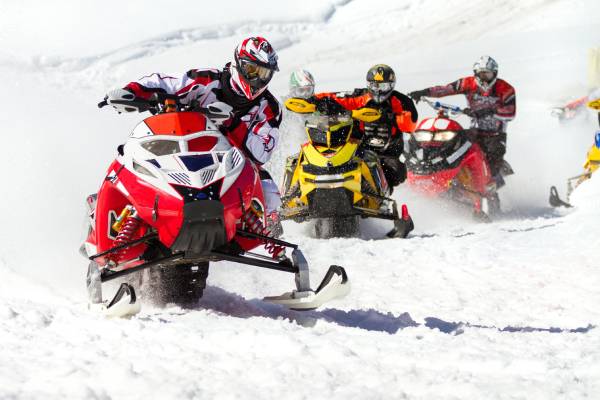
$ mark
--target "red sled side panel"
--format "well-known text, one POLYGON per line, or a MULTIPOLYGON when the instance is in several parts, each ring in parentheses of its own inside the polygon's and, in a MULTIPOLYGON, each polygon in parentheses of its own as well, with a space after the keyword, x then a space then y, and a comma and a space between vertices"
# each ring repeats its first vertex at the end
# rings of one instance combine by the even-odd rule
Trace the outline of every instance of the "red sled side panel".
POLYGON ((462 162, 461 165, 469 169, 472 179, 472 186, 471 190, 481 193, 483 195, 488 191, 487 187, 492 181, 491 171, 490 170, 488 164, 482 151, 478 144, 474 143, 462 162))
POLYGON ((419 192, 426 195, 435 196, 444 193, 448 191, 452 182, 462 167, 459 164, 459 167, 452 169, 444 170, 428 175, 417 175, 409 171, 407 174, 407 180, 408 184, 419 192))

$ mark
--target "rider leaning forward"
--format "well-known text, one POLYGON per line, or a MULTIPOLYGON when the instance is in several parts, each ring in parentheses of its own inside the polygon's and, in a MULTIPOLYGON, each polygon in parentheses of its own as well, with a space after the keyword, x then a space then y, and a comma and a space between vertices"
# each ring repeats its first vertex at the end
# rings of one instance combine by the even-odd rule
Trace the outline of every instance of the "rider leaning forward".
MULTIPOLYGON (((281 112, 279 103, 267 89, 267 85, 278 68, 278 57, 269 42, 261 37, 251 37, 242 41, 235 49, 233 61, 226 64, 223 69, 191 69, 181 77, 173 77, 159 73, 153 73, 127 85, 122 89, 117 89, 108 93, 107 100, 110 105, 112 100, 130 99, 132 94, 137 98, 148 99, 156 92, 178 95, 181 104, 190 104, 194 101, 200 107, 205 108, 212 103, 217 102, 225 103, 231 107, 230 117, 224 120, 213 121, 235 146, 239 148, 259 167, 269 160, 278 141, 281 112)), ((279 228, 279 219, 276 211, 281 203, 279 191, 268 172, 260 168, 260 174, 265 200, 268 228, 279 228)), ((120 109, 118 105, 112 104, 119 111, 129 111, 120 109)))
POLYGON ((473 66, 473 76, 464 77, 444 86, 436 86, 412 92, 408 95, 418 102, 423 96, 434 97, 441 97, 460 94, 466 95, 469 108, 464 109, 464 113, 472 118, 473 122, 472 129, 474 140, 480 145, 488 160, 492 174, 499 185, 503 183, 502 174, 508 174, 512 171, 503 158, 506 151, 506 131, 507 123, 516 117, 516 96, 514 88, 507 82, 497 77, 498 73, 498 65, 494 59, 488 56, 482 56, 473 66))
POLYGON ((396 79, 394 71, 386 64, 377 64, 369 69, 367 73, 367 88, 359 88, 349 93, 342 92, 336 93, 319 93, 314 96, 317 102, 326 103, 332 100, 347 110, 354 110, 365 107, 371 107, 377 109, 382 113, 382 117, 377 121, 369 123, 362 122, 358 125, 359 131, 363 138, 362 143, 368 149, 375 152, 379 156, 386 179, 391 188, 406 180, 406 166, 398 159, 403 150, 403 139, 402 132, 413 132, 416 126, 418 115, 414 102, 407 96, 394 90, 396 79))

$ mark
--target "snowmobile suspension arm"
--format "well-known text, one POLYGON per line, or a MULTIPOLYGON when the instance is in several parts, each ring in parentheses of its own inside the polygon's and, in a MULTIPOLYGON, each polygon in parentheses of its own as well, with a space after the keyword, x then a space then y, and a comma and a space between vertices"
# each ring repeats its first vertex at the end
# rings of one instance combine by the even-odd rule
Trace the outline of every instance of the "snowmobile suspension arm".
POLYGON ((299 245, 297 245, 277 239, 267 236, 254 233, 239 229, 237 229, 236 233, 242 236, 258 239, 274 243, 275 244, 290 248, 297 249, 299 245))
POLYGON ((159 235, 156 233, 151 233, 140 238, 124 244, 119 246, 117 246, 103 252, 90 256, 88 260, 94 260, 97 258, 116 252, 132 246, 157 237, 159 235))
POLYGON ((105 269, 101 271, 101 282, 105 282, 148 268, 158 266, 184 258, 184 253, 180 252, 166 257, 160 258, 156 260, 148 262, 138 266, 119 271, 113 271, 109 269, 105 269))
MULTIPOLYGON (((292 273, 298 273, 300 269, 288 260, 280 261, 279 262, 262 260, 243 256, 214 251, 207 254, 208 256, 223 260, 269 269, 292 273)), ((182 251, 169 256, 157 259, 134 267, 119 271, 113 271, 109 269, 102 270, 101 275, 101 282, 109 281, 144 269, 158 266, 180 260, 185 255, 182 251)))
POLYGON ((244 256, 238 255, 228 254, 214 251, 208 254, 217 257, 222 260, 255 266, 263 268, 275 270, 284 272, 297 273, 299 272, 299 268, 291 263, 289 260, 279 261, 280 262, 262 260, 244 256))

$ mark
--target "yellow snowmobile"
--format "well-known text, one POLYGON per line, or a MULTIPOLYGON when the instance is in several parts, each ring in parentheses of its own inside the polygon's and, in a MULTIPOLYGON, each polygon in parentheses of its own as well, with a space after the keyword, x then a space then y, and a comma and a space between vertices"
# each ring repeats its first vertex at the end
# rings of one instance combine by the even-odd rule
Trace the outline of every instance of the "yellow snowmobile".
MULTIPOLYGON (((600 168, 600 131, 597 131, 595 135, 595 141, 588 152, 586 160, 583 167, 584 171, 582 174, 572 177, 567 180, 567 201, 560 199, 556 186, 552 186, 550 190, 550 195, 549 202, 554 207, 558 207, 562 206, 567 207, 573 207, 569 202, 570 196, 577 186, 586 180, 590 178, 593 173, 600 168)), ((587 105, 600 113, 600 99, 589 102, 587 105)), ((599 124, 600 122, 600 114, 599 116, 599 124)))
POLYGON ((361 140, 359 135, 355 135, 353 130, 354 120, 369 122, 375 121, 381 117, 379 111, 371 108, 331 113, 317 111, 316 106, 303 99, 291 98, 285 102, 286 108, 293 112, 307 115, 305 126, 309 141, 302 145, 300 153, 289 157, 286 162, 282 188, 282 206, 280 212, 282 219, 291 219, 297 222, 315 219, 315 232, 317 237, 349 237, 358 235, 359 219, 368 217, 392 220, 395 228, 388 233, 388 237, 406 237, 415 227, 405 204, 400 215, 395 200, 389 198, 390 190, 377 155, 373 152, 360 148, 361 140))

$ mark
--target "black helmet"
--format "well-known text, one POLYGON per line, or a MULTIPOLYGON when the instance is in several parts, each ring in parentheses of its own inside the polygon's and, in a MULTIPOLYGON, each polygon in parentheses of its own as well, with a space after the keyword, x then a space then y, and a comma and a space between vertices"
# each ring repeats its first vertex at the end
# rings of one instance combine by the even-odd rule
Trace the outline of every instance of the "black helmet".
POLYGON ((394 71, 388 65, 382 64, 377 64, 370 68, 367 73, 367 86, 368 90, 375 102, 380 103, 386 100, 391 94, 394 88, 396 80, 394 71))

